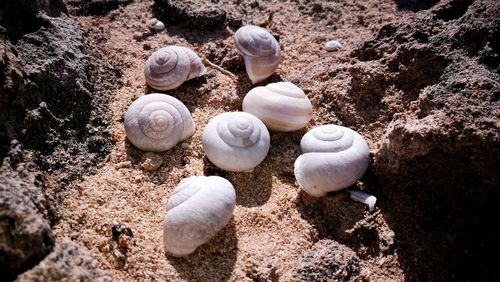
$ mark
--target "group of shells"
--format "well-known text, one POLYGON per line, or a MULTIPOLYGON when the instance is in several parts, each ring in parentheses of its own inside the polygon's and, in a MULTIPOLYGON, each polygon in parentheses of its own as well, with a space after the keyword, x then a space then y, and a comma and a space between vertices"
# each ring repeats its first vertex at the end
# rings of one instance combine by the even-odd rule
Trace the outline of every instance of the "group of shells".
MULTIPOLYGON (((245 96, 242 105, 243 112, 226 112, 213 117, 203 129, 202 144, 205 155, 215 165, 223 170, 241 172, 251 171, 265 159, 270 147, 270 131, 279 132, 295 131, 306 127, 312 117, 313 110, 311 102, 300 88, 289 82, 277 82, 253 88, 245 96)), ((185 256, 194 252, 197 247, 207 242, 230 221, 236 202, 236 194, 233 185, 226 179, 216 176, 194 176, 183 179, 176 187, 167 201, 167 212, 164 219, 164 246, 167 254, 175 256, 185 256)), ((369 162, 369 147, 361 135, 346 127, 329 124, 314 128, 305 134, 300 143, 302 154, 294 162, 294 172, 297 182, 304 191, 316 197, 351 186, 364 174, 369 162)), ((142 151, 161 152, 166 151, 194 134, 196 126, 187 107, 179 100, 166 94, 152 93, 141 97, 134 101, 126 112, 124 122, 127 138, 135 146, 142 151)), ((173 89, 181 85, 184 81, 204 75, 207 71, 199 56, 189 48, 178 46, 167 46, 156 51, 148 58, 144 71, 146 82, 154 89, 162 91, 173 89)), ((277 40, 264 28, 248 25, 240 28, 234 35, 235 46, 244 59, 246 71, 253 84, 263 81, 274 73, 281 59, 281 51, 277 40)))

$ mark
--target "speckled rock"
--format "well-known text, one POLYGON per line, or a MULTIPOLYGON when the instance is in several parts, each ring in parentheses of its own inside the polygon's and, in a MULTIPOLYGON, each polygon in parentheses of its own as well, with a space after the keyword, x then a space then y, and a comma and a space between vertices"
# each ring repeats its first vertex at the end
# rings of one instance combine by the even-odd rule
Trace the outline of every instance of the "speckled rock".
POLYGON ((23 35, 37 30, 41 27, 50 24, 37 14, 41 11, 48 16, 57 17, 67 12, 65 4, 62 0, 4 0, 0 2, 0 25, 6 29, 9 38, 16 40, 18 39, 23 35))
POLYGON ((109 152, 111 144, 107 131, 107 96, 102 87, 106 85, 110 90, 121 83, 113 67, 100 61, 98 51, 86 50, 82 31, 76 21, 66 16, 66 7, 62 1, 52 0, 22 1, 8 0, 0 3, 0 175, 0 229, 0 270, 2 279, 13 279, 17 274, 34 266, 52 250, 54 241, 50 227, 57 219, 58 190, 71 188, 70 182, 95 168, 95 164, 109 152))
POLYGON ((311 249, 306 251, 297 259, 295 268, 296 268, 295 278, 299 281, 350 281, 357 275, 359 271, 358 267, 359 259, 353 250, 332 240, 322 240, 314 244, 311 249))
POLYGON ((88 56, 84 51, 83 34, 76 22, 63 13, 58 17, 49 17, 42 14, 38 15, 49 27, 41 26, 37 31, 23 35, 14 42, 0 32, 0 67, 0 78, 7 82, 2 88, 0 103, 0 158, 6 157, 15 145, 19 144, 24 153, 15 156, 10 154, 11 161, 18 162, 30 150, 29 158, 43 169, 59 172, 58 177, 70 180, 87 171, 101 158, 109 152, 111 143, 108 136, 106 111, 107 97, 98 87, 99 83, 94 84, 90 83, 89 74, 98 77, 97 82, 116 76, 116 72, 109 66, 104 65, 97 68, 96 58, 88 56))
POLYGON ((113 10, 131 3, 134 0, 68 0, 66 2, 69 7, 69 12, 72 14, 89 16, 90 15, 104 15, 108 13, 113 10))
POLYGON ((432 7, 434 5, 440 1, 438 0, 397 0, 395 1, 399 9, 406 10, 414 11, 418 11, 428 9, 432 7))
POLYGON ((168 24, 197 29, 209 29, 207 30, 223 27, 226 20, 226 11, 212 1, 204 0, 200 1, 186 0, 155 0, 154 10, 157 18, 168 24))
POLYGON ((451 277, 461 280, 491 280, 496 274, 496 267, 486 254, 497 245, 498 233, 494 227, 498 221, 496 204, 500 198, 499 180, 500 144, 500 73, 499 69, 500 57, 500 1, 467 1, 453 0, 441 2, 429 10, 421 12, 409 20, 385 25, 374 40, 366 42, 362 48, 354 51, 353 55, 365 64, 356 74, 366 73, 356 81, 357 89, 372 89, 371 94, 381 97, 378 103, 386 101, 390 93, 400 92, 404 108, 393 115, 382 140, 380 149, 374 154, 372 170, 380 182, 385 184, 375 194, 391 203, 387 210, 395 231, 400 237, 400 257, 409 273, 407 278, 411 280, 445 280, 451 277), (378 69, 387 70, 377 76, 367 74, 378 69), (474 275, 465 269, 478 269, 474 275))
POLYGON ((41 188, 35 185, 35 174, 26 172, 20 175, 8 167, 4 166, 0 168, 0 276, 4 279, 10 280, 16 277, 16 275, 34 266, 50 252, 54 245, 54 240, 48 220, 43 216, 47 217, 47 204, 46 199, 41 188))
POLYGON ((67 240, 55 246, 54 250, 34 268, 17 277, 17 281, 103 281, 114 281, 96 266, 97 264, 90 254, 81 247, 71 241, 67 240))

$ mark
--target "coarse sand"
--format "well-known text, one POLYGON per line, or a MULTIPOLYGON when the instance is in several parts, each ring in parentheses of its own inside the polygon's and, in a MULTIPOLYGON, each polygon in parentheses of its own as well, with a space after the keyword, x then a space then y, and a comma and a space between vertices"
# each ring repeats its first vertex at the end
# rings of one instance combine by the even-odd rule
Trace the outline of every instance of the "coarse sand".
MULTIPOLYGON (((332 8, 328 13, 335 13, 334 21, 317 13, 308 14, 298 9, 297 1, 261 1, 262 9, 241 10, 235 1, 220 1, 226 9, 240 12, 244 23, 264 25, 279 35, 279 42, 282 49, 282 61, 275 75, 263 84, 280 80, 298 82, 314 105, 314 116, 307 128, 293 133, 272 133, 271 149, 263 163, 249 173, 235 173, 222 171, 210 163, 204 155, 201 144, 202 129, 211 117, 223 112, 241 110, 242 97, 253 87, 241 66, 243 62, 235 50, 230 28, 207 32, 167 26, 165 31, 148 35, 146 21, 152 17, 152 1, 138 1, 103 16, 75 17, 85 31, 87 44, 101 50, 108 61, 121 71, 124 86, 111 92, 109 111, 112 115, 110 133, 115 142, 112 152, 93 175, 85 176, 75 184, 75 189, 66 190, 59 208, 62 217, 53 229, 59 243, 67 237, 90 250, 100 267, 115 279, 127 281, 135 280, 250 281, 270 280, 289 281, 294 279, 298 257, 322 238, 313 221, 308 221, 303 211, 314 207, 319 201, 304 194, 294 180, 293 163, 300 153, 299 140, 307 130, 317 125, 339 121, 325 102, 324 89, 315 85, 323 84, 330 78, 314 73, 314 64, 326 57, 330 57, 332 72, 336 65, 346 65, 350 63, 349 53, 369 38, 385 23, 405 16, 403 12, 397 10, 394 1, 355 1, 343 0, 324 4, 332 8), (208 75, 187 82, 178 89, 166 92, 184 102, 191 112, 197 126, 195 135, 166 152, 145 154, 127 142, 123 124, 123 116, 129 105, 137 98, 153 91, 146 86, 143 70, 147 58, 157 49, 172 44, 187 46, 236 74, 237 80, 209 66, 208 75), (162 240, 162 221, 166 212, 165 203, 169 194, 182 178, 195 175, 219 175, 228 179, 235 187, 237 194, 237 204, 231 222, 213 239, 187 258, 173 258, 165 255, 162 240), (126 237, 119 247, 110 241, 110 226, 114 220, 132 229, 133 237, 126 237), (327 52, 323 47, 327 40, 339 40, 343 46, 338 52, 327 52)), ((398 263, 397 254, 384 255, 370 252, 361 247, 355 250, 361 259, 359 278, 404 280, 403 273, 398 263)), ((390 241, 392 234, 381 213, 370 214, 364 205, 350 201, 344 193, 328 196, 352 213, 358 224, 369 222, 376 223, 379 236, 390 241)), ((378 148, 379 137, 383 134, 383 126, 373 128, 368 125, 359 128, 372 150, 378 148)), ((331 87, 342 87, 341 83, 332 82, 331 87)), ((350 221, 350 213, 339 217, 350 221)))

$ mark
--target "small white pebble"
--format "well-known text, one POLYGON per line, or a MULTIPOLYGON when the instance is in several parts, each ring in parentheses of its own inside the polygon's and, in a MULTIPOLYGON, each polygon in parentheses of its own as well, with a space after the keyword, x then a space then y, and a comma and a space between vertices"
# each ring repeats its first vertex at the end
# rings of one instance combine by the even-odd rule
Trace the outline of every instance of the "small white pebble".
POLYGON ((160 21, 155 18, 153 18, 147 21, 147 25, 151 30, 156 31, 160 31, 164 29, 165 27, 164 23, 160 21))
POLYGON ((364 203, 364 204, 368 205, 369 209, 369 211, 373 211, 376 203, 377 199, 375 196, 365 193, 361 191, 351 190, 347 190, 350 194, 351 199, 352 199, 358 202, 364 203))
POLYGON ((342 44, 340 42, 333 40, 332 40, 325 43, 325 49, 328 51, 336 51, 342 48, 342 44))

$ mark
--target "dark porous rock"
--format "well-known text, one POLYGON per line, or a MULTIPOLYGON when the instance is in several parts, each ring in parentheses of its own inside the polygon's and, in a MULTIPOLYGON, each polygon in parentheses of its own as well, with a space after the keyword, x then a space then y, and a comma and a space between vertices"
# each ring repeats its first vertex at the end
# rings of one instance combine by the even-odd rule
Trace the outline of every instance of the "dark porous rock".
POLYGON ((19 276, 16 281, 102 281, 112 281, 112 279, 101 270, 97 268, 97 263, 91 256, 89 253, 76 244, 68 240, 56 245, 52 253, 51 253, 35 267, 19 276))
POLYGON ((7 29, 9 37, 14 40, 16 40, 26 33, 31 33, 48 24, 43 18, 38 15, 40 11, 49 16, 56 17, 67 12, 66 7, 62 0, 2 0, 0 3, 0 25, 7 29))
POLYGON ((444 0, 427 11, 422 11, 405 21, 388 24, 381 29, 377 37, 351 54, 361 61, 353 72, 352 93, 365 97, 379 97, 372 102, 379 105, 393 93, 398 93, 400 108, 393 113, 379 149, 374 155, 371 171, 380 185, 376 194, 394 232, 401 262, 409 280, 447 280, 451 279, 487 281, 498 279, 497 265, 490 258, 496 255, 499 233, 498 203, 500 199, 500 127, 500 70, 500 1, 444 0), (379 69, 387 70, 380 74, 379 69))
POLYGON ((8 280, 14 279, 20 273, 34 266, 49 253, 50 253, 54 245, 54 240, 49 223, 45 217, 47 215, 46 200, 41 188, 34 184, 36 181, 34 173, 23 173, 21 175, 14 171, 10 167, 4 166, 0 168, 0 278, 8 280))
POLYGON ((396 3, 398 8, 402 10, 418 11, 428 9, 430 8, 439 2, 439 0, 395 0, 396 3))
POLYGON ((351 281, 359 272, 359 259, 353 250, 332 240, 320 240, 311 249, 306 251, 298 258, 294 267, 295 271, 294 277, 299 281, 351 281))
POLYGON ((13 43, 4 37, 0 37, 0 79, 7 82, 2 87, 0 102, 0 138, 2 142, 0 148, 1 158, 9 155, 11 162, 33 161, 43 170, 57 173, 60 180, 72 180, 88 170, 110 151, 111 146, 107 129, 109 118, 105 108, 107 104, 107 96, 100 92, 99 88, 90 82, 92 75, 95 81, 100 81, 108 77, 116 77, 116 73, 105 66, 95 67, 96 58, 86 55, 83 40, 83 33, 76 22, 64 14, 59 17, 54 18, 41 15, 50 25, 32 33, 26 34, 13 43), (11 144, 18 144, 24 152, 21 156, 8 153, 15 147, 11 144))
POLYGON ((64 4, 60 1, 27 1, 7 0, 0 3, 0 183, 0 278, 12 280, 20 273, 36 265, 52 250, 54 243, 50 225, 57 221, 58 190, 71 188, 71 181, 95 169, 95 164, 109 153, 111 146, 108 130, 109 113, 107 109, 108 97, 107 92, 120 85, 119 73, 110 65, 103 62, 96 50, 86 50, 83 33, 76 21, 67 16, 64 4), (19 16, 16 20, 11 13, 19 16))
POLYGON ((177 25, 182 27, 198 29, 206 29, 208 30, 218 28, 224 26, 226 19, 226 11, 212 1, 206 0, 199 1, 187 0, 155 0, 154 11, 156 17, 165 22, 172 25, 177 25))
POLYGON ((309 0, 304 0, 298 9, 307 16, 311 16, 318 19, 324 19, 330 17, 334 14, 341 13, 338 9, 338 3, 334 1, 309 0))
POLYGON ((91 15, 103 15, 107 14, 111 11, 123 6, 127 5, 133 2, 133 0, 69 0, 66 2, 69 8, 69 12, 72 14, 88 16, 91 15))
MULTIPOLYGON (((15 53, 16 52, 12 45, 4 41, 0 38, 0 160, 2 160, 10 149, 8 145, 12 139, 11 132, 8 131, 6 122, 9 118, 7 110, 9 106, 8 101, 9 93, 13 93, 20 84, 22 84, 24 74, 22 70, 18 59, 15 53)), ((0 25, 0 36, 2 31, 0 25)))
POLYGON ((250 259, 246 256, 247 260, 245 260, 243 268, 247 277, 253 281, 277 281, 279 276, 278 275, 277 270, 279 266, 279 261, 276 257, 262 254, 264 253, 257 252, 252 254, 258 258, 254 260, 250 259))

